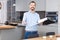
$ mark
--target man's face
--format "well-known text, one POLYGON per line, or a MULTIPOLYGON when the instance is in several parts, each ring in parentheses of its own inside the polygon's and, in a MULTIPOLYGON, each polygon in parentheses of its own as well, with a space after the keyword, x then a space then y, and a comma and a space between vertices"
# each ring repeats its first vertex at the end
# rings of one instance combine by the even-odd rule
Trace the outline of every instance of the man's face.
POLYGON ((30 10, 33 10, 31 11, 35 10, 36 4, 35 3, 31 3, 29 6, 30 10))

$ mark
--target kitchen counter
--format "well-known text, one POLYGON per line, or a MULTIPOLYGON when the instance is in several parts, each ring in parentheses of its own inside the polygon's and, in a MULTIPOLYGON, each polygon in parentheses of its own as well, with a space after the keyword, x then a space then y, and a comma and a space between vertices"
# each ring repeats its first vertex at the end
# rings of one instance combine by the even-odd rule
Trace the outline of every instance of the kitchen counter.
POLYGON ((16 27, 17 26, 5 25, 0 25, 0 29, 12 29, 16 27))
MULTIPOLYGON (((24 37, 23 33, 24 35, 25 29, 25 25, 23 25, 20 23, 19 22, 18 26, 6 25, 0 25, 0 40, 22 40, 22 38, 24 37), (5 30, 4 31, 4 29, 5 29, 5 30)), ((39 25, 38 28, 38 32, 40 36, 42 36, 46 35, 46 32, 56 32, 54 33, 58 34, 58 26, 57 28, 58 24, 50 24, 48 25, 39 25)), ((12 23, 15 24, 17 23, 12 23)))
POLYGON ((23 26, 22 25, 18 27, 18 26, 12 26, 12 25, 0 25, 0 40, 21 40, 23 38, 24 31, 26 31, 24 30, 25 29, 25 26, 23 26), (21 27, 22 26, 22 27, 21 27))
POLYGON ((42 36, 46 35, 47 32, 56 32, 54 33, 58 34, 58 23, 53 23, 55 24, 44 25, 38 26, 38 32, 40 36, 42 36))

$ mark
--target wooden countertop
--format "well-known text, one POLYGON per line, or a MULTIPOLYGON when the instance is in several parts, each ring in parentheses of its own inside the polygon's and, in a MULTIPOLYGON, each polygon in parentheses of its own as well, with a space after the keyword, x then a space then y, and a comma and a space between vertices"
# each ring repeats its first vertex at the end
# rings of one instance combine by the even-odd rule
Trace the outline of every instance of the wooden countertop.
POLYGON ((51 39, 49 36, 46 36, 46 38, 41 37, 33 38, 27 39, 30 40, 57 40, 58 36, 60 39, 60 34, 58 34, 54 35, 51 39))
POLYGON ((60 34, 56 34, 56 37, 60 37, 60 34))
POLYGON ((15 26, 7 25, 0 25, 0 29, 10 29, 15 28, 15 26))
POLYGON ((57 40, 56 36, 53 36, 51 39, 48 35, 46 38, 42 37, 32 38, 27 40, 57 40))

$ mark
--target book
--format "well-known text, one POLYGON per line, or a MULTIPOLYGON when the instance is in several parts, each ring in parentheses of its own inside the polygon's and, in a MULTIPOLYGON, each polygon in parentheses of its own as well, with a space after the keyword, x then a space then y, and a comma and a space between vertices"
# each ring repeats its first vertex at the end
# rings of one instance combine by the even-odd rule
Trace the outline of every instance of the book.
POLYGON ((38 22, 38 24, 43 22, 47 20, 47 18, 42 18, 44 19, 40 19, 38 22))

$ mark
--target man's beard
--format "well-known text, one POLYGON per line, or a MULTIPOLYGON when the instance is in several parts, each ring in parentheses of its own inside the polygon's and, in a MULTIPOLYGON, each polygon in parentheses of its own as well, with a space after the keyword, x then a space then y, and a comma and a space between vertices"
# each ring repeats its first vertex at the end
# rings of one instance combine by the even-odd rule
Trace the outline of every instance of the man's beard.
POLYGON ((35 9, 36 8, 32 7, 31 10, 34 11, 35 9))

